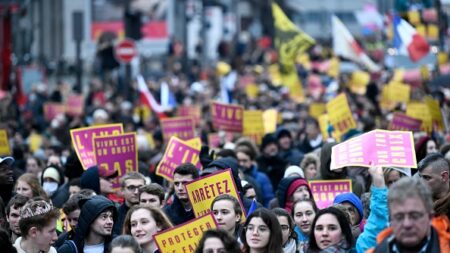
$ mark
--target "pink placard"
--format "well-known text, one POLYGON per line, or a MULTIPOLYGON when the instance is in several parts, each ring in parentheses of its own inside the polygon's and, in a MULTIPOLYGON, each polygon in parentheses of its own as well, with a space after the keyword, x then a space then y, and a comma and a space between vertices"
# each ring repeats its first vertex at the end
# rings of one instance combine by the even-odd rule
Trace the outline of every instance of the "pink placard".
POLYGON ((236 132, 241 133, 243 129, 243 114, 244 110, 242 106, 213 102, 211 106, 212 113, 213 125, 216 130, 220 130, 232 132, 236 132))
POLYGON ((352 192, 352 185, 350 179, 346 179, 342 180, 316 180, 308 181, 316 204, 319 209, 322 209, 331 206, 333 202, 335 197, 340 194, 345 193, 352 192))
POLYGON ((119 188, 120 186, 119 179, 128 172, 137 171, 137 158, 136 135, 135 133, 127 133, 118 135, 99 137, 94 137, 93 142, 95 158, 99 169, 109 172, 117 171, 118 175, 113 182, 113 188, 119 188))
POLYGON ((48 121, 50 121, 54 119, 57 115, 62 114, 64 115, 66 111, 66 106, 60 103, 53 103, 49 102, 44 104, 44 118, 48 121))
POLYGON ((177 109, 177 115, 181 117, 192 117, 194 121, 195 125, 197 125, 200 123, 201 119, 201 110, 200 106, 196 105, 192 105, 188 106, 184 105, 186 106, 182 106, 177 109))
POLYGON ((169 141, 162 159, 161 160, 156 169, 156 174, 163 177, 168 180, 173 182, 173 173, 176 167, 184 163, 190 163, 194 164, 197 168, 201 168, 199 157, 199 150, 192 147, 188 145, 181 140, 173 136, 169 141))
POLYGON ((398 130, 403 131, 401 130, 412 131, 419 131, 421 127, 422 123, 422 121, 408 116, 402 113, 400 113, 396 112, 395 114, 394 112, 394 116, 389 125, 389 130, 398 130))
POLYGON ((417 168, 417 164, 416 159, 412 132, 400 131, 374 130, 370 132, 353 138, 337 145, 332 148, 331 166, 331 170, 349 166, 355 166, 368 167, 375 166, 390 167, 417 168))
POLYGON ((163 119, 161 121, 161 126, 165 142, 168 142, 171 137, 174 136, 179 138, 183 140, 187 140, 191 139, 195 137, 194 124, 194 120, 190 117, 177 117, 173 118, 163 119))
POLYGON ((67 104, 67 114, 73 116, 79 116, 83 114, 84 108, 84 96, 82 95, 72 95, 67 98, 66 106, 67 104))
POLYGON ((93 143, 93 138, 99 136, 117 135, 123 133, 123 128, 122 124, 111 124, 109 125, 104 125, 82 128, 74 129, 70 130, 71 135, 72 143, 79 159, 84 169, 87 169, 97 164, 95 158, 93 143))

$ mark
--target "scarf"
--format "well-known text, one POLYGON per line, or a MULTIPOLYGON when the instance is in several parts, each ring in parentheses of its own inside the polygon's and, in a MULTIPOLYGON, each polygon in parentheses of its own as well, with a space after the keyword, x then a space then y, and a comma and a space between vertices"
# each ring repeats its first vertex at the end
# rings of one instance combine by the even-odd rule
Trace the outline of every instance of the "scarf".
POLYGON ((290 237, 285 245, 284 244, 283 251, 285 253, 296 253, 297 249, 297 244, 295 239, 291 238, 290 237))
POLYGON ((318 251, 314 251, 314 252, 319 253, 351 253, 355 252, 355 250, 349 246, 345 239, 343 239, 337 244, 326 248, 318 251))

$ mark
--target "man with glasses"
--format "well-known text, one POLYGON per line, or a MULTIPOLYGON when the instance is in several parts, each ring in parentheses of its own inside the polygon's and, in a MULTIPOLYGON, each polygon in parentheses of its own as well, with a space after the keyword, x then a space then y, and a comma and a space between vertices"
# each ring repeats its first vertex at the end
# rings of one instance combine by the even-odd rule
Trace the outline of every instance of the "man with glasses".
POLYGON ((100 195, 96 195, 86 199, 81 199, 78 203, 81 209, 78 223, 75 231, 74 240, 66 240, 62 246, 58 248, 58 253, 76 253, 80 252, 91 253, 102 253, 107 252, 110 243, 112 239, 113 226, 117 216, 117 210, 113 202, 105 197, 100 195))
POLYGON ((113 234, 116 235, 120 235, 121 233, 123 223, 126 215, 129 209, 133 206, 139 204, 139 188, 145 185, 145 177, 138 172, 128 172, 121 180, 121 191, 123 195, 124 199, 124 203, 118 208, 118 217, 117 221, 114 225, 113 234))
POLYGON ((382 242, 377 245, 373 252, 377 253, 392 252, 401 253, 405 252, 418 253, 428 253, 449 252, 449 241, 450 235, 447 231, 443 231, 436 226, 432 225, 433 209, 432 194, 427 184, 421 178, 414 178, 404 177, 392 185, 388 194, 388 203, 391 227, 379 233, 378 240, 382 242))

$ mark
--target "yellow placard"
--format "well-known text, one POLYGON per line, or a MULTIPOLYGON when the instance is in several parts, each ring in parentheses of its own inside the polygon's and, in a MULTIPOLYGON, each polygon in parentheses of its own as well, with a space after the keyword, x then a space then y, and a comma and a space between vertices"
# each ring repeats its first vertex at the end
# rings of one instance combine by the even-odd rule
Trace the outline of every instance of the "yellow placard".
POLYGON ((396 69, 393 76, 392 81, 401 82, 403 81, 405 71, 403 70, 405 69, 396 69))
POLYGON ((276 131, 276 128, 278 120, 278 111, 275 109, 268 109, 263 112, 263 118, 264 128, 265 134, 270 133, 272 133, 276 131))
POLYGON ((289 89, 290 98, 297 103, 303 103, 305 98, 303 89, 302 84, 295 69, 295 67, 292 67, 292 70, 288 70, 287 72, 281 72, 281 76, 283 85, 289 89))
POLYGON ((256 144, 260 145, 261 143, 262 138, 265 134, 265 130, 263 120, 263 112, 259 110, 245 110, 244 112, 243 123, 243 135, 248 137, 253 140, 256 144))
POLYGON ((420 23, 421 21, 421 19, 419 11, 415 10, 413 11, 409 11, 408 14, 408 19, 409 23, 414 24, 412 25, 416 25, 420 23))
POLYGON ((330 65, 328 70, 327 73, 330 76, 336 78, 339 76, 340 72, 340 62, 338 58, 336 57, 332 57, 334 58, 330 59, 330 65))
POLYGON ((432 117, 428 107, 426 103, 418 102, 411 102, 407 104, 406 115, 423 121, 422 122, 421 130, 430 133, 432 132, 432 117))
POLYGON ((280 73, 278 64, 273 64, 268 67, 268 69, 269 75, 273 85, 275 86, 279 86, 282 84, 282 80, 281 75, 280 73))
POLYGON ((252 83, 249 84, 245 86, 245 91, 248 98, 254 99, 258 97, 259 92, 259 88, 256 84, 252 83))
POLYGON ((437 25, 433 24, 428 24, 427 29, 427 38, 431 40, 438 40, 439 36, 439 29, 437 25))
POLYGON ((194 138, 189 140, 186 140, 185 143, 186 144, 191 147, 195 149, 196 149, 200 150, 201 148, 201 144, 202 146, 201 138, 199 137, 194 138))
POLYGON ((198 245, 198 243, 206 230, 214 229, 218 227, 211 213, 207 215, 197 218, 170 229, 164 231, 153 236, 158 248, 161 253, 182 253, 187 252, 191 253, 194 252, 198 245))
POLYGON ((418 25, 417 24, 416 29, 417 33, 422 36, 425 37, 427 36, 426 26, 422 24, 418 25))
POLYGON ((395 82, 391 82, 388 86, 387 88, 388 92, 388 100, 392 102, 398 102, 402 103, 402 102, 406 103, 409 102, 410 98, 410 94, 411 88, 410 86, 402 83, 395 82))
POLYGON ((9 144, 7 133, 8 132, 4 129, 0 129, 0 155, 11 155, 11 150, 9 144))
MULTIPOLYGON (((192 205, 193 210, 195 217, 199 217, 211 212, 211 205, 214 199, 219 195, 228 194, 236 198, 240 203, 242 210, 245 210, 240 199, 236 185, 233 179, 231 169, 227 169, 201 178, 190 182, 185 185, 188 195, 188 197, 192 205)), ((245 219, 245 213, 242 218, 243 222, 245 219)))
POLYGON ((356 123, 351 112, 345 93, 342 93, 332 100, 328 102, 326 106, 330 123, 333 125, 334 131, 336 135, 341 136, 346 133, 350 130, 356 128, 356 123))
MULTIPOLYGON (((324 138, 330 138, 328 131, 328 128, 330 124, 328 114, 323 114, 318 117, 319 126, 321 133, 324 138)), ((338 132, 334 131, 330 134, 332 135, 331 137, 338 142, 340 141, 340 137, 341 137, 338 132)))
POLYGON ((439 52, 438 55, 438 61, 439 65, 443 65, 447 63, 448 61, 448 53, 446 52, 439 52))
POLYGON ((324 114, 326 111, 326 104, 324 103, 312 103, 309 108, 309 112, 310 116, 316 118, 314 119, 318 119, 320 115, 324 114))
POLYGON ((390 86, 386 85, 382 88, 382 93, 381 98, 379 102, 381 109, 390 111, 394 109, 396 107, 397 103, 397 102, 390 101, 389 91, 389 87, 390 86))
POLYGON ((440 130, 444 130, 445 129, 444 120, 443 122, 442 114, 440 108, 439 101, 429 96, 425 97, 425 103, 428 107, 428 109, 431 115, 432 121, 432 125, 436 127, 440 130))

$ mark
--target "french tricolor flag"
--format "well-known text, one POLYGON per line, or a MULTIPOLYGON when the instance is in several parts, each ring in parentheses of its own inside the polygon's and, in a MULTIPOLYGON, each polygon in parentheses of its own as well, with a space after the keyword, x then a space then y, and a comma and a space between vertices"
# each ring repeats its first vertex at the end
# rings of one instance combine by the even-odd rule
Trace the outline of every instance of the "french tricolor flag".
POLYGON ((396 15, 393 22, 394 31, 393 46, 398 50, 399 54, 408 55, 412 61, 417 62, 428 54, 430 50, 430 47, 426 40, 406 21, 402 19, 396 15))
POLYGON ((140 98, 141 102, 151 109, 151 110, 157 114, 160 119, 162 118, 166 118, 167 117, 164 112, 164 107, 159 104, 154 97, 148 88, 147 84, 142 76, 143 75, 139 75, 138 74, 137 79, 138 90, 140 94, 140 98))

